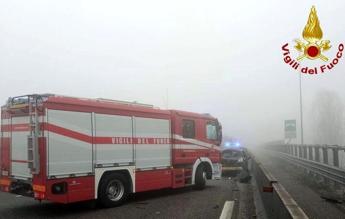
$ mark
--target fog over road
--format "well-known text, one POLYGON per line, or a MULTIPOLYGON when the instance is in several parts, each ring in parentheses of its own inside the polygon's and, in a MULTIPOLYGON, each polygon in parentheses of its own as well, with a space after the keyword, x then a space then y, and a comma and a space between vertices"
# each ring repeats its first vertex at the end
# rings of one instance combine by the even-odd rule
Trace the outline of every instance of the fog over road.
MULTIPOLYGON (((283 138, 283 123, 285 119, 299 119, 299 74, 283 61, 282 46, 288 42, 294 57, 299 54, 293 47, 295 38, 300 38, 312 5, 315 5, 325 39, 330 40, 332 48, 324 54, 330 58, 335 57, 339 43, 344 43, 345 23, 344 15, 345 5, 342 0, 326 1, 290 1, 288 5, 284 2, 271 0, 257 1, 227 1, 223 0, 212 3, 208 1, 173 1, 169 2, 153 0, 141 1, 91 1, 87 0, 33 1, 14 0, 1 2, 0 13, 0 88, 0 104, 4 104, 8 97, 34 93, 53 93, 81 97, 94 98, 98 97, 147 103, 163 108, 170 108, 203 113, 209 113, 218 118, 223 124, 224 135, 238 138, 247 145, 283 138)), ((323 143, 334 144, 327 139, 321 142, 313 135, 317 131, 314 123, 319 107, 312 104, 320 97, 319 91, 330 90, 339 96, 339 100, 343 103, 345 99, 344 78, 344 55, 335 68, 325 74, 311 75, 302 74, 302 79, 305 143, 323 143)), ((304 60, 300 64, 312 67, 326 64, 320 60, 304 60)), ((330 118, 331 113, 326 113, 326 118, 330 118)), ((298 134, 296 142, 300 142, 298 134)))

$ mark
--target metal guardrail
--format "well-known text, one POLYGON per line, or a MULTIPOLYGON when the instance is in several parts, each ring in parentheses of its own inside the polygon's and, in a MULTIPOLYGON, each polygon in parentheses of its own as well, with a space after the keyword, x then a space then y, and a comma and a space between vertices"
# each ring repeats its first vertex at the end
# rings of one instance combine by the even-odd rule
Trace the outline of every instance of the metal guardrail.
POLYGON ((281 145, 273 147, 273 146, 268 148, 276 152, 274 154, 294 164, 302 167, 339 185, 345 186, 345 169, 340 168, 339 157, 339 152, 343 150, 345 151, 345 147, 341 146, 329 145, 281 145), (328 154, 331 150, 332 154, 332 158, 333 162, 329 162, 329 158, 328 154))
POLYGON ((308 219, 308 217, 295 201, 284 188, 269 171, 267 171, 264 167, 255 157, 252 153, 248 152, 251 158, 249 165, 250 170, 255 179, 258 189, 266 214, 268 218, 291 219, 308 219))
POLYGON ((290 144, 287 144, 283 145, 279 145, 267 147, 270 149, 292 155, 296 157, 302 158, 308 160, 310 160, 328 165, 331 165, 335 167, 340 167, 340 152, 343 151, 345 152, 345 146, 331 145, 304 145, 290 144), (329 158, 331 158, 331 162, 329 158))
POLYGON ((277 155, 282 158, 294 163, 295 164, 307 169, 330 180, 334 182, 338 183, 344 186, 345 186, 345 170, 335 167, 327 165, 317 162, 301 158, 296 157, 292 155, 287 154, 280 152, 276 152, 277 155))

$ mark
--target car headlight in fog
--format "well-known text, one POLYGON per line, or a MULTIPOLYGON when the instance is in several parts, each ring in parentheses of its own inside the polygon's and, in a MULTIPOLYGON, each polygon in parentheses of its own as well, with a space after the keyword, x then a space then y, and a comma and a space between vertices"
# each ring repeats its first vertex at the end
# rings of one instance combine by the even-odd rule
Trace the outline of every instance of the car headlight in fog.
POLYGON ((243 162, 243 157, 240 157, 238 160, 238 162, 243 162))

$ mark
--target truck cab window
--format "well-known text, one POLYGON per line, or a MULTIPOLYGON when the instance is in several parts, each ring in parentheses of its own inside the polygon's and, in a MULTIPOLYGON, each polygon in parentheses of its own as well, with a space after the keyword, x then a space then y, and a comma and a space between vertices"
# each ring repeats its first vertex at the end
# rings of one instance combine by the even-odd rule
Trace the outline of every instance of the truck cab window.
POLYGON ((182 133, 184 138, 195 138, 195 122, 192 120, 183 120, 182 123, 182 130, 183 128, 182 133))
POLYGON ((207 139, 212 140, 217 140, 217 127, 215 123, 213 122, 208 122, 206 125, 206 135, 207 139))

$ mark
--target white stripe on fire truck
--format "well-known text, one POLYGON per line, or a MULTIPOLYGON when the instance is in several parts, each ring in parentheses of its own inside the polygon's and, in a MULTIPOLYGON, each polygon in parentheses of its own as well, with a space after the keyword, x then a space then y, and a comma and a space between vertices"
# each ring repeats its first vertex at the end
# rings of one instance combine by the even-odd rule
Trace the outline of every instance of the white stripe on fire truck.
POLYGON ((175 134, 173 136, 174 139, 182 141, 193 144, 193 145, 197 145, 208 148, 213 149, 214 149, 218 150, 219 148, 218 146, 204 142, 199 140, 193 139, 191 139, 183 138, 183 136, 175 134))
POLYGON ((8 125, 10 121, 9 119, 2 119, 1 122, 2 125, 8 125))
MULTIPOLYGON (((161 144, 171 144, 170 140, 169 138, 145 137, 140 138, 136 137, 114 137, 92 136, 81 133, 68 129, 61 127, 48 123, 44 123, 44 131, 55 133, 63 136, 82 141, 90 143, 101 144, 161 144)), ((220 150, 218 146, 194 139, 188 139, 184 138, 180 135, 174 134, 173 136, 174 140, 182 141, 182 143, 178 143, 175 145, 180 145, 182 149, 199 149, 204 148, 211 149, 220 150), (188 144, 184 144, 184 142, 188 144)), ((21 126, 25 127, 24 126, 28 127, 27 122, 26 124, 14 123, 11 127, 12 131, 16 131, 15 127, 17 127, 13 125, 21 126)), ((18 120, 22 121, 23 118, 18 120)), ((11 130, 7 130, 8 133, 11 130)), ((16 130, 20 131, 21 129, 16 130)))
MULTIPOLYGON (((173 149, 188 149, 186 150, 190 149, 192 150, 195 149, 212 149, 212 148, 204 147, 199 145, 189 144, 175 144, 175 148, 173 149)), ((213 148, 213 149, 217 150, 217 148, 213 148)))

